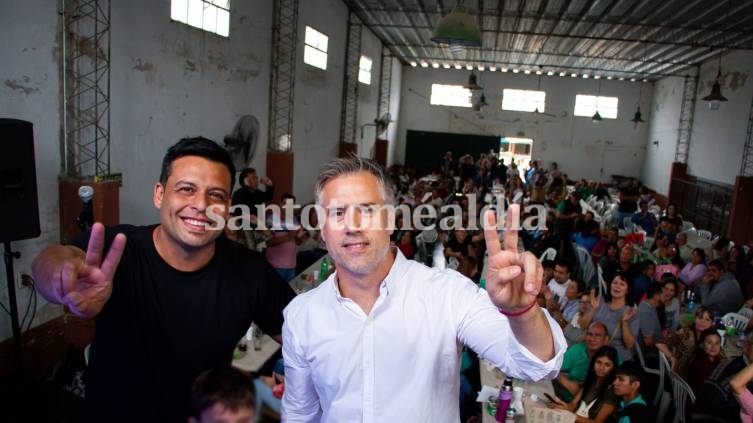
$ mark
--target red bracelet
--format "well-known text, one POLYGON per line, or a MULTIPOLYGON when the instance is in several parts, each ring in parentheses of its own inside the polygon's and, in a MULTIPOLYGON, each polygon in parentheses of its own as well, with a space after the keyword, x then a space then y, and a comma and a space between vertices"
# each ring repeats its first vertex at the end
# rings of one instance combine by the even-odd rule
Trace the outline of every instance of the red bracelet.
POLYGON ((528 306, 521 310, 513 312, 507 312, 505 311, 501 308, 499 308, 500 313, 508 317, 516 317, 521 315, 525 313, 531 309, 537 304, 538 300, 537 298, 534 298, 534 301, 528 306))

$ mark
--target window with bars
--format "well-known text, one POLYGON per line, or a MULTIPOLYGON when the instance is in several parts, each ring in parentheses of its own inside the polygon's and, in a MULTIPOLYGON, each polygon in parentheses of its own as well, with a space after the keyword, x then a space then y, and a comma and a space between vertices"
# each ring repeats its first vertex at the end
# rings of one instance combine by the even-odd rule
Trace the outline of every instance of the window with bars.
POLYGON ((229 0, 171 0, 171 19, 225 37, 229 37, 229 27, 230 7, 229 0))
POLYGON ((469 108, 472 106, 471 99, 471 90, 460 85, 432 84, 430 99, 430 105, 439 105, 461 107, 465 107, 469 108))
POLYGON ((537 108, 540 113, 545 112, 545 103, 546 93, 543 91, 528 90, 512 89, 503 89, 502 104, 502 110, 520 111, 527 112, 534 112, 537 108))
POLYGON ((575 102, 574 115, 577 116, 591 117, 598 111, 601 118, 615 119, 617 118, 618 108, 618 97, 612 97, 598 96, 578 94, 575 102))
POLYGON ((304 63, 305 63, 326 71, 327 65, 328 36, 306 25, 305 32, 304 63))

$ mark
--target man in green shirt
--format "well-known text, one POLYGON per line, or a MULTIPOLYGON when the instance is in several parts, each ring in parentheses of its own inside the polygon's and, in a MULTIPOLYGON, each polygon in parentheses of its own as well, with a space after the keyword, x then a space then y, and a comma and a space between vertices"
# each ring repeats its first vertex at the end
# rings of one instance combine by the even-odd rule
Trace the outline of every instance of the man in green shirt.
POLYGON ((609 340, 606 326, 600 322, 592 322, 587 328, 584 341, 570 346, 565 353, 561 369, 557 376, 552 382, 555 393, 559 398, 566 402, 570 402, 574 396, 584 383, 591 358, 596 350, 603 346, 607 345, 609 340))

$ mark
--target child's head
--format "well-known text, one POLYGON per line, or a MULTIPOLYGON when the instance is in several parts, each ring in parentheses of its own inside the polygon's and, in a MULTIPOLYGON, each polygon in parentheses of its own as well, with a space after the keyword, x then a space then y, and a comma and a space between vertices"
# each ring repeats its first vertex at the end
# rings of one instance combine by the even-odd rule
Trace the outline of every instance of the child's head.
POLYGON ((221 422, 244 423, 253 423, 255 419, 255 396, 253 385, 248 377, 238 370, 231 367, 217 367, 202 372, 194 382, 191 394, 191 403, 193 416, 189 418, 189 423, 210 423, 221 422))
POLYGON ((618 367, 615 373, 615 379, 613 385, 613 389, 615 394, 621 397, 631 399, 637 397, 640 393, 642 380, 644 373, 642 368, 637 364, 629 360, 618 367))

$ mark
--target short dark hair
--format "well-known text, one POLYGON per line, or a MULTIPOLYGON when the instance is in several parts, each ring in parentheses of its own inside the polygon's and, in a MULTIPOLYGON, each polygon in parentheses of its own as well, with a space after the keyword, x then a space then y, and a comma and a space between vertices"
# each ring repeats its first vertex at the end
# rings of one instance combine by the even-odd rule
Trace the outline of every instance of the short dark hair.
POLYGON ((548 259, 542 261, 542 267, 545 268, 553 269, 555 265, 555 262, 552 260, 548 259))
POLYGON ((230 366, 210 368, 200 374, 193 383, 191 394, 191 404, 193 416, 198 418, 204 411, 218 403, 233 411, 247 408, 251 410, 255 410, 255 394, 253 384, 245 374, 230 366))
POLYGON ((204 158, 211 161, 217 162, 226 166, 230 175, 230 189, 231 193, 234 183, 235 167, 229 152, 215 142, 205 137, 194 137, 190 138, 184 138, 169 148, 163 159, 159 181, 164 186, 172 172, 172 165, 174 161, 180 158, 188 156, 196 156, 204 158))
POLYGON ((250 168, 246 168, 241 171, 238 177, 238 183, 240 186, 244 186, 244 181, 245 179, 249 174, 256 173, 256 172, 255 168, 254 168, 248 167, 250 168))
POLYGON ((720 259, 715 259, 708 263, 708 267, 715 267, 723 272, 727 269, 726 268, 724 261, 720 259))
POLYGON ((652 282, 647 289, 646 294, 648 299, 652 298, 653 297, 658 294, 661 295, 663 286, 661 283, 657 282, 652 282))
POLYGON ((558 266, 566 268, 568 273, 572 273, 571 267, 571 263, 564 259, 560 258, 555 260, 555 266, 558 266))
POLYGON ((629 377, 631 383, 636 381, 640 383, 638 390, 640 392, 643 384, 643 380, 645 376, 645 372, 640 366, 640 365, 632 361, 626 361, 618 367, 615 372, 615 376, 623 375, 629 377))

